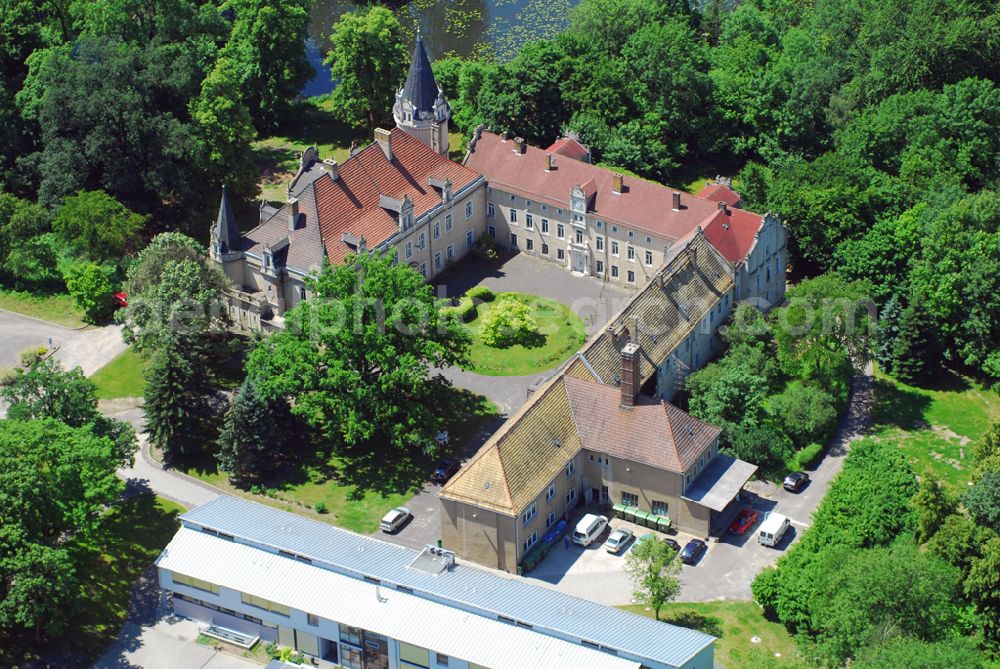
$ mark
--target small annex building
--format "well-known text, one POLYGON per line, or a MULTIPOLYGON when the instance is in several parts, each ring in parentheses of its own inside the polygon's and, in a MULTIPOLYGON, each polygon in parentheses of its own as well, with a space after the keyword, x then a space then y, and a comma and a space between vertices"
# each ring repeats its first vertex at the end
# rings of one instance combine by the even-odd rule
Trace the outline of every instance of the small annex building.
POLYGON ((431 547, 418 551, 357 534, 250 501, 224 496, 181 515, 181 527, 156 561, 161 591, 174 612, 226 633, 230 631, 295 648, 308 656, 315 666, 360 669, 522 669, 528 666, 582 669, 712 669, 714 637, 695 630, 678 627, 577 598, 456 560, 453 553, 431 547))

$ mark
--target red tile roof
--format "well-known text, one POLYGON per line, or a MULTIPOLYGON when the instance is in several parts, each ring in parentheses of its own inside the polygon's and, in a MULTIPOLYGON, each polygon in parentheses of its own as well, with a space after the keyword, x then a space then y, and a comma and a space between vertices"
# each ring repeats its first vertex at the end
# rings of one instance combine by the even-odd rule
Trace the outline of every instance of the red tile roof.
POLYGON ((563 137, 549 146, 545 151, 549 153, 565 156, 578 161, 583 161, 590 155, 590 150, 573 137, 563 137))
MULTIPOLYGON (((389 162, 377 141, 339 165, 339 178, 335 180, 325 172, 303 188, 297 195, 302 213, 301 234, 292 233, 288 262, 298 255, 295 243, 299 237, 312 237, 317 227, 331 263, 341 262, 352 249, 342 239, 343 233, 365 238, 368 248, 374 248, 387 240, 398 231, 397 214, 384 209, 380 203, 380 194, 401 201, 406 195, 412 200, 415 220, 441 203, 441 192, 428 184, 428 179, 451 180, 454 194, 482 177, 476 171, 443 157, 415 138, 398 129, 393 129, 390 138, 393 160, 389 162)), ((276 214, 246 235, 255 246, 266 240, 273 243, 287 236, 287 204, 276 214)), ((295 268, 308 271, 311 266, 295 268)))
MULTIPOLYGON (((570 194, 574 186, 587 184, 595 190, 589 200, 588 209, 595 218, 653 234, 672 242, 684 237, 718 210, 718 203, 681 192, 681 210, 673 210, 673 194, 679 191, 660 184, 629 176, 624 177, 624 193, 613 193, 613 171, 577 160, 558 161, 555 170, 547 171, 546 151, 528 145, 524 154, 515 153, 513 140, 503 141, 499 135, 485 130, 466 159, 466 166, 485 175, 490 186, 530 199, 561 207, 569 207, 570 194)), ((760 216, 746 212, 749 216, 760 216)))
POLYGON ((707 220, 700 224, 704 232, 705 237, 716 250, 731 263, 735 264, 745 259, 752 249, 755 243, 757 233, 763 228, 763 219, 758 215, 736 208, 728 208, 724 211, 718 210, 707 220))
POLYGON ((568 375, 563 377, 563 381, 583 448, 670 471, 683 473, 687 471, 721 432, 720 428, 705 423, 669 403, 640 394, 634 407, 627 409, 620 405, 621 392, 619 388, 580 379, 568 375))
POLYGON ((741 202, 741 196, 726 185, 718 183, 710 183, 698 193, 697 197, 716 202, 722 201, 731 207, 738 207, 741 202))

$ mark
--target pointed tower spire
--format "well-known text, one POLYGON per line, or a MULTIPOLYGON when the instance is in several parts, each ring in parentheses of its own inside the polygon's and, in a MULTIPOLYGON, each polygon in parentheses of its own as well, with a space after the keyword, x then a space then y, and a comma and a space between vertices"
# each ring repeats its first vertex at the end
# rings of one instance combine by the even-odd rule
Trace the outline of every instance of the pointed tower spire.
POLYGON ((442 91, 438 86, 426 51, 421 33, 418 29, 409 71, 403 86, 397 93, 393 111, 394 119, 398 128, 419 139, 442 155, 447 155, 448 151, 447 127, 450 116, 450 107, 442 91))
POLYGON ((227 187, 223 185, 220 207, 215 227, 213 232, 219 241, 221 253, 239 252, 241 248, 241 236, 232 211, 228 196, 227 187))

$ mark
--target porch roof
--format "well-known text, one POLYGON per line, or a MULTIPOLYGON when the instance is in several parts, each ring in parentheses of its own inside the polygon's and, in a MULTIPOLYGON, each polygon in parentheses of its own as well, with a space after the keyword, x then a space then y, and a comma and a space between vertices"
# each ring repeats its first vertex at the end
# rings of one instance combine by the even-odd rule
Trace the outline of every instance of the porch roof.
POLYGON ((719 453, 712 460, 682 497, 687 500, 720 512, 732 501, 758 468, 756 465, 719 453))

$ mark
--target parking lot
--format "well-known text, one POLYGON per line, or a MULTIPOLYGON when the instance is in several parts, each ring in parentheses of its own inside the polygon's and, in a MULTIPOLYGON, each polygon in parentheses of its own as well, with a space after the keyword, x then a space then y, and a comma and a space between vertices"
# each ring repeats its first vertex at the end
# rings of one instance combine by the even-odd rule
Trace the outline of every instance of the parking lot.
MULTIPOLYGON (((808 515, 803 519, 800 512, 811 513, 812 506, 806 496, 812 485, 799 494, 789 493, 774 485, 756 483, 751 486, 757 493, 750 502, 740 508, 754 508, 759 514, 758 521, 741 536, 728 534, 718 541, 708 540, 708 548, 694 565, 682 565, 680 578, 682 589, 677 601, 703 601, 719 599, 751 599, 750 583, 759 571, 775 562, 801 534, 808 522, 808 515), (791 526, 776 548, 761 546, 757 540, 757 530, 768 512, 782 513, 790 518, 791 526)), ((602 545, 612 530, 627 527, 638 538, 650 532, 661 538, 668 536, 682 546, 695 537, 684 533, 663 534, 621 519, 612 518, 608 529, 588 547, 560 542, 537 567, 525 577, 530 580, 582 598, 610 605, 632 604, 632 587, 623 569, 625 554, 632 544, 619 554, 609 554, 602 545)))

